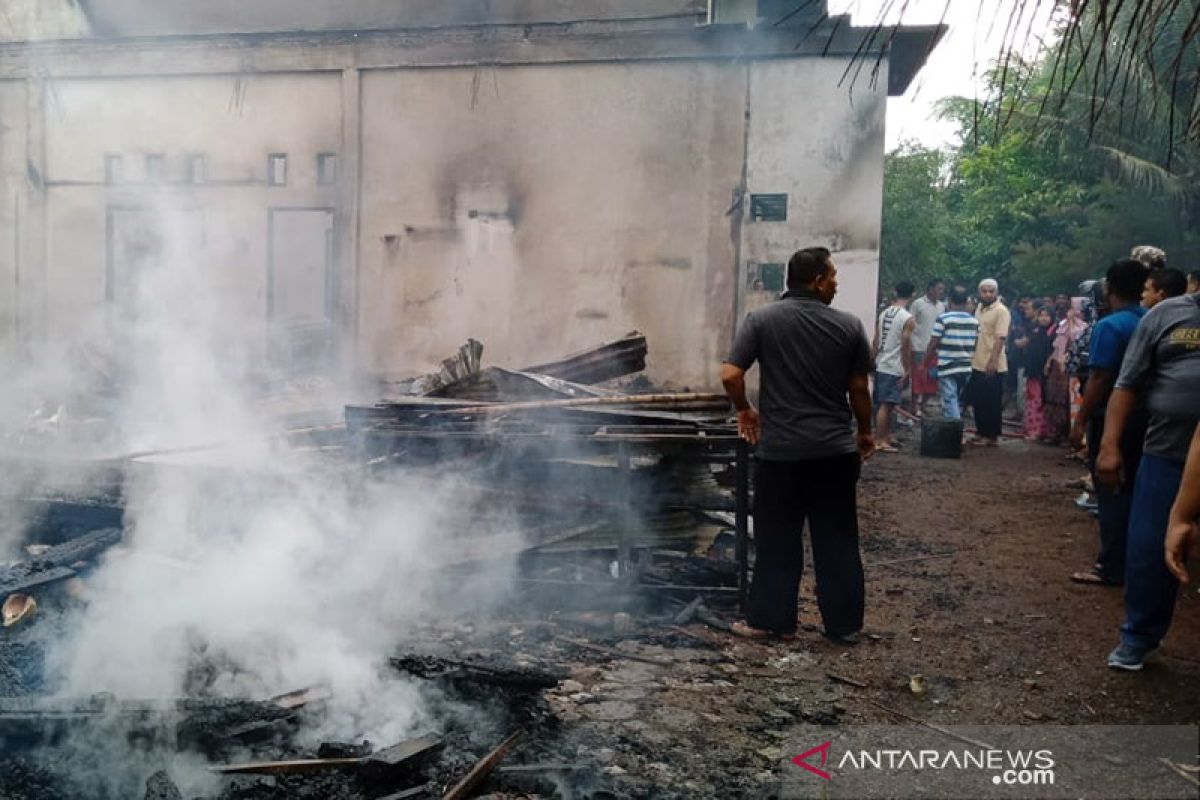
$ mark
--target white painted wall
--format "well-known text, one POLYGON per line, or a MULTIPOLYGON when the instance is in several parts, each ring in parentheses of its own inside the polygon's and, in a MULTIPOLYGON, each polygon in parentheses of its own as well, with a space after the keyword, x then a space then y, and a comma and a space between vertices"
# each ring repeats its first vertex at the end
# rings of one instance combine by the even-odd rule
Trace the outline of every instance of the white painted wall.
MULTIPOLYGON (((785 262, 796 249, 817 245, 830 247, 839 270, 840 291, 833 305, 856 314, 871 330, 877 293, 882 206, 886 89, 886 62, 873 87, 865 74, 855 81, 843 80, 847 62, 843 59, 804 58, 755 62, 751 70, 747 192, 789 194, 789 210, 787 222, 752 222, 749 217, 749 197, 746 202, 742 254, 743 269, 750 262, 785 262)), ((745 310, 769 301, 774 295, 752 291, 745 294, 745 310)))
MULTIPOLYGON (((368 70, 363 72, 357 346, 363 368, 408 375, 429 369, 471 335, 485 342, 488 361, 515 366, 547 359, 639 328, 650 337, 649 375, 656 381, 711 390, 732 336, 736 282, 748 261, 784 262, 797 247, 830 243, 842 272, 839 304, 870 322, 876 290, 882 188, 884 92, 858 80, 852 90, 839 84, 845 59, 796 58, 767 61, 659 61, 502 67, 368 70), (787 223, 742 223, 728 213, 745 166, 749 192, 787 192, 791 200, 787 223)), ((47 83, 45 91, 46 266, 44 311, 51 334, 71 336, 88 316, 105 313, 106 210, 113 206, 163 209, 182 226, 188 266, 226 296, 230 313, 261 320, 265 313, 268 212, 273 207, 333 207, 339 191, 316 185, 316 155, 341 148, 344 104, 341 72, 301 72, 266 75, 64 80, 47 83), (266 185, 267 153, 289 154, 288 186, 266 185), (145 182, 145 156, 163 154, 168 174, 161 186, 145 182), (123 156, 126 184, 104 185, 104 156, 123 156), (185 183, 186 156, 206 155, 206 184, 185 183)), ((24 83, 0 87, 0 109, 14 108, 11 126, 0 137, 1 189, 24 185, 24 83)), ((0 251, 0 316, 11 304, 10 275, 0 251)), ((770 298, 744 296, 743 310, 770 298)))

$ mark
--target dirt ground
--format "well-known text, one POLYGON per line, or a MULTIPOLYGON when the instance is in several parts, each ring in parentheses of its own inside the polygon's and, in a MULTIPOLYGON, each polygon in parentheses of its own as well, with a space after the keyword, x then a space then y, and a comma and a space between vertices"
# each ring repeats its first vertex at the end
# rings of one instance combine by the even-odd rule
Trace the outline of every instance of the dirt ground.
POLYGON ((899 455, 881 454, 866 465, 860 493, 864 559, 867 569, 867 638, 856 647, 837 647, 820 638, 810 570, 803 585, 802 634, 793 644, 754 644, 698 624, 688 626, 689 636, 646 621, 625 634, 608 636, 608 645, 642 660, 596 657, 580 660, 555 637, 539 648, 513 640, 513 646, 570 668, 573 679, 551 695, 551 705, 565 724, 555 749, 561 753, 566 741, 579 741, 579 763, 599 766, 615 796, 772 797, 778 794, 781 766, 790 756, 789 730, 799 724, 907 724, 875 703, 935 724, 1196 724, 1200 719, 1200 597, 1194 584, 1183 591, 1173 628, 1157 660, 1140 673, 1115 672, 1104 665, 1122 617, 1121 590, 1073 584, 1066 576, 1093 563, 1096 545, 1096 521, 1072 503, 1085 468, 1054 448, 1007 440, 999 449, 973 449, 960 461, 919 459, 911 444, 899 455), (908 688, 912 675, 924 675, 928 690, 919 697, 908 688))

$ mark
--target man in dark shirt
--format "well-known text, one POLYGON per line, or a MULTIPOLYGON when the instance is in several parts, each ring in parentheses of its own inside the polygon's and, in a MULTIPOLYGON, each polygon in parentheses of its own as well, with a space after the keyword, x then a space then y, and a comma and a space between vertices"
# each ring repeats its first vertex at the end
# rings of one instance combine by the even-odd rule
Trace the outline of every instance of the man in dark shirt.
POLYGON ((837 643, 854 643, 863 625, 864 579, 858 537, 856 490, 862 461, 874 453, 868 375, 870 368, 869 345, 861 322, 855 316, 829 307, 837 289, 837 271, 827 248, 810 248, 796 252, 788 263, 787 292, 776 302, 747 315, 721 372, 724 385, 737 410, 739 434, 757 448, 754 503, 756 561, 745 623, 736 623, 735 632, 746 637, 791 636, 795 633, 799 585, 803 567, 802 530, 807 519, 811 535, 818 599, 826 636, 837 643), (759 362, 761 416, 746 398, 745 372, 759 362), (857 423, 857 436, 850 426, 851 408, 857 423))
MULTIPOLYGON (((1104 414, 1131 338, 1146 310, 1137 302, 1149 271, 1140 261, 1126 259, 1115 262, 1107 269, 1105 284, 1107 307, 1112 310, 1092 327, 1089 349, 1088 375, 1079 414, 1071 429, 1070 443, 1077 451, 1082 445, 1086 434, 1089 467, 1095 472, 1095 462, 1104 433, 1104 414)), ((1122 457, 1128 472, 1125 482, 1115 491, 1110 491, 1099 482, 1095 485, 1099 514, 1100 548, 1092 570, 1073 573, 1071 580, 1082 583, 1116 586, 1124 582, 1126 545, 1133 486, 1141 456, 1148 418, 1144 409, 1134 409, 1127 421, 1121 443, 1122 457)))
POLYGON ((1120 444, 1127 421, 1141 401, 1150 414, 1141 461, 1134 484, 1126 555, 1125 620, 1120 629, 1121 644, 1109 654, 1108 666, 1126 670, 1140 670, 1146 657, 1158 647, 1171 624, 1179 583, 1166 567, 1164 551, 1170 511, 1180 487, 1190 442, 1200 416, 1200 296, 1188 295, 1163 301, 1143 317, 1128 346, 1105 417, 1105 429, 1096 463, 1097 478, 1111 490, 1116 490, 1130 465, 1124 464, 1120 444))

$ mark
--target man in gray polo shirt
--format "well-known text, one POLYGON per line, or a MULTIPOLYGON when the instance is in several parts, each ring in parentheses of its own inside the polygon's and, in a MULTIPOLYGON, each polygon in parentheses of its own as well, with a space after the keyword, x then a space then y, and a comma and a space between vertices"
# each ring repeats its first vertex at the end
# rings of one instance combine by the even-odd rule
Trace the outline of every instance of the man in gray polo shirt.
POLYGON ((802 530, 807 519, 811 537, 819 607, 828 639, 852 644, 863 626, 864 580, 858 537, 856 490, 862 461, 874 453, 868 375, 870 368, 869 345, 861 322, 855 316, 829 307, 837 289, 837 271, 827 248, 810 248, 796 252, 788 263, 787 292, 776 302, 748 314, 739 330, 731 352, 722 367, 722 381, 738 413, 739 434, 756 446, 754 510, 756 560, 745 622, 734 625, 737 634, 756 638, 794 635, 803 558, 802 530), (745 373, 756 361, 760 366, 760 414, 746 398, 745 373), (857 436, 851 428, 851 408, 857 423, 857 436))
POLYGON ((1164 550, 1170 510, 1180 487, 1190 442, 1200 418, 1200 296, 1188 295, 1163 301, 1142 318, 1128 346, 1105 417, 1104 432, 1096 462, 1097 478, 1112 491, 1119 489, 1124 477, 1120 443, 1127 421, 1138 404, 1143 402, 1150 415, 1141 461, 1134 482, 1127 541, 1125 575, 1125 620, 1120 629, 1120 645, 1109 654, 1108 666, 1126 670, 1140 670, 1146 657, 1157 648, 1170 627, 1178 590, 1178 581, 1165 566, 1164 550))

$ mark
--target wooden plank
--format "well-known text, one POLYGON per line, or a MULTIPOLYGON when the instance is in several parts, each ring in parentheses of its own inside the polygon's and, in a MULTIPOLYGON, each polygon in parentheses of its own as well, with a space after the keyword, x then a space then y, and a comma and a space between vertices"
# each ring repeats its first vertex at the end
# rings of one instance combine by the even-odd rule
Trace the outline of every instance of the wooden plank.
POLYGON ((365 758, 363 762, 389 767, 395 767, 412 759, 441 749, 443 745, 442 739, 432 736, 425 736, 408 740, 384 749, 365 758))
POLYGON ((295 774, 307 774, 335 769, 353 768, 361 766, 364 760, 360 758, 333 758, 329 759, 305 759, 281 761, 245 763, 210 767, 211 771, 221 774, 260 774, 264 775, 295 774))
POLYGON ((333 694, 331 689, 324 685, 317 685, 273 697, 269 700, 282 708, 289 709, 301 708, 311 703, 331 698, 333 694))
POLYGON ((478 785, 484 781, 491 772, 507 755, 516 744, 521 735, 519 731, 510 736, 502 743, 477 763, 459 782, 443 795, 442 800, 465 800, 478 785))
POLYGON ((246 774, 279 775, 306 774, 331 770, 364 768, 373 769, 391 769, 419 756, 432 752, 442 747, 442 741, 431 735, 402 742, 365 757, 353 757, 314 759, 302 759, 234 764, 210 767, 210 770, 219 774, 246 774))

